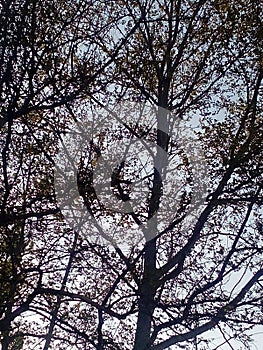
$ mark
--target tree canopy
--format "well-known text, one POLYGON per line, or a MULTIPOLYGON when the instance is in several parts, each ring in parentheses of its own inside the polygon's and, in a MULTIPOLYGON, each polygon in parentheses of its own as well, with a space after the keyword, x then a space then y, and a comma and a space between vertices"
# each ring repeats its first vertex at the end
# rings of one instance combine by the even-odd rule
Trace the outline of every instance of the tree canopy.
POLYGON ((0 92, 1 96, 0 145, 0 326, 2 350, 37 349, 116 350, 215 349, 226 344, 233 349, 233 341, 239 341, 242 350, 250 348, 250 335, 254 326, 262 325, 263 270, 262 261, 263 244, 262 231, 262 157, 263 117, 262 113, 263 43, 262 3, 258 0, 241 1, 183 0, 57 1, 17 0, 2 2, 0 6, 0 92), (208 331, 221 335, 221 345, 213 341, 213 334, 208 331))

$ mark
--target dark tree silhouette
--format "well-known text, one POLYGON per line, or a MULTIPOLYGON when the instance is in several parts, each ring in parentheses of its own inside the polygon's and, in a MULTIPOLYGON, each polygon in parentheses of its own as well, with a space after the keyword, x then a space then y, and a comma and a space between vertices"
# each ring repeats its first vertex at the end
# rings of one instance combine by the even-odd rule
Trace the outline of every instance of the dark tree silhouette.
POLYGON ((114 349, 153 350, 172 349, 180 346, 186 349, 217 349, 206 332, 211 331, 222 334, 223 342, 231 345, 233 340, 240 341, 244 349, 249 348, 249 334, 252 328, 262 324, 262 125, 262 7, 259 1, 212 1, 208 0, 162 1, 135 0, 131 1, 89 1, 79 2, 59 1, 6 1, 1 4, 1 105, 0 274, 0 322, 2 349, 114 349), (78 127, 83 119, 90 128, 78 162, 77 187, 89 215, 85 230, 76 230, 70 225, 57 197, 54 171, 64 135, 78 135, 78 127), (187 141, 189 124, 196 141, 187 141), (105 237, 103 242, 93 240, 95 235, 105 237), (114 164, 111 170, 107 164, 114 164))

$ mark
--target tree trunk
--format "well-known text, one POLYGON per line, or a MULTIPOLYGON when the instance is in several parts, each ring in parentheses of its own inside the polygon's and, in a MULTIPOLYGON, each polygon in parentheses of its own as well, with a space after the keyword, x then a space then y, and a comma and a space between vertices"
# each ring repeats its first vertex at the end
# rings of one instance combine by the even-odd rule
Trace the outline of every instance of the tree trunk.
POLYGON ((169 141, 168 128, 168 111, 160 106, 158 109, 157 123, 158 127, 157 134, 157 149, 154 167, 154 175, 152 191, 149 206, 148 215, 148 219, 151 219, 151 223, 148 227, 144 234, 147 241, 145 245, 143 280, 139 289, 139 308, 137 326, 135 338, 135 342, 133 350, 147 350, 150 346, 152 317, 155 307, 155 301, 154 299, 157 287, 156 255, 157 253, 155 236, 157 232, 157 220, 154 215, 158 211, 162 194, 163 184, 163 179, 167 165, 167 150, 169 141))
POLYGON ((155 284, 156 278, 156 243, 155 239, 150 241, 146 242, 145 247, 144 267, 144 271, 143 280, 139 292, 140 296, 139 303, 139 308, 137 326, 135 338, 134 350, 146 350, 148 347, 150 341, 152 316, 154 309, 154 298, 156 290, 155 284))

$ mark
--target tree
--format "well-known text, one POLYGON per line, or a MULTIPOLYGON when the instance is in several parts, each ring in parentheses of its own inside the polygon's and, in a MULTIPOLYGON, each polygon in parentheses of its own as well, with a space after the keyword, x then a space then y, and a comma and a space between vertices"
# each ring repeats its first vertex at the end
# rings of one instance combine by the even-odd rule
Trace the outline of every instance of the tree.
MULTIPOLYGON (((53 28, 70 41, 57 54, 57 61, 76 53, 73 38, 85 53, 90 53, 85 47, 86 39, 92 44, 95 67, 82 55, 75 56, 76 69, 68 76, 69 63, 60 65, 57 82, 67 89, 60 88, 52 107, 48 107, 42 99, 31 109, 24 110, 15 129, 10 126, 3 138, 2 164, 4 185, 3 206, 4 220, 3 246, 13 258, 11 265, 6 257, 1 267, 2 275, 18 276, 17 267, 23 261, 25 272, 32 272, 24 283, 15 277, 15 292, 23 301, 19 310, 14 302, 4 308, 2 329, 9 334, 3 337, 2 345, 5 350, 13 337, 22 337, 26 347, 33 348, 39 338, 39 348, 58 348, 160 350, 181 344, 188 349, 213 348, 203 334, 210 329, 219 329, 227 343, 235 336, 248 348, 245 330, 262 323, 262 223, 262 215, 259 209, 262 204, 262 111, 262 51, 260 43, 262 36, 261 7, 257 1, 169 1, 111 1, 105 8, 98 2, 87 2, 86 8, 68 7, 80 20, 69 22, 55 16, 46 18, 39 14, 37 18, 58 19, 53 28), (81 232, 73 232, 63 220, 54 197, 52 164, 61 132, 67 132, 71 119, 80 120, 82 115, 90 115, 96 130, 94 119, 98 107, 104 107, 107 113, 97 115, 101 130, 93 135, 83 151, 78 170, 78 187, 93 223, 107 219, 107 225, 116 226, 126 239, 126 246, 98 244, 81 232), (114 168, 106 193, 113 192, 120 206, 133 197, 131 185, 138 177, 145 188, 146 198, 131 210, 121 214, 108 207, 95 182, 102 154, 111 155, 119 143, 132 151, 132 143, 123 141, 133 139, 147 142, 156 147, 151 168, 129 155, 114 168), (206 185, 201 193, 205 195, 197 216, 189 222, 189 213, 197 188, 190 157, 182 147, 187 145, 174 137, 171 126, 177 131, 182 121, 189 122, 198 114, 201 119, 196 135, 206 158, 206 185), (182 186, 176 195, 171 186, 173 180, 169 176, 171 165, 181 176, 182 186), (15 214, 14 200, 24 197, 27 205, 22 206, 24 213, 15 214), (25 322, 29 310, 35 313, 43 323, 25 322), (138 235, 145 238, 135 246, 129 244, 130 237, 138 235), (170 192, 170 202, 165 202, 165 178, 170 192), (134 120, 131 109, 139 106, 139 120, 134 120), (22 192, 17 181, 21 177, 27 179, 22 192), (29 237, 34 246, 28 242, 26 255, 24 237, 29 237), (86 89, 87 80, 94 82, 90 91, 86 89), (76 27, 81 34, 72 38, 69 33, 76 33, 76 27), (149 116, 148 112, 155 105, 157 111, 149 116), (6 209, 11 207, 13 211, 9 219, 6 209), (159 228, 158 218, 167 226, 159 228), (95 15, 98 8, 103 12, 101 17, 95 15), (7 240, 12 229, 12 244, 7 240), (95 71, 88 74, 87 64, 95 71), (27 175, 20 176, 21 166, 27 175), (12 177, 12 198, 9 189, 12 177), (36 147, 27 148, 28 141, 36 147), (22 134, 24 143, 18 144, 22 134), (172 203, 172 215, 168 203, 172 203)), ((23 95, 21 91, 5 90, 3 96, 17 96, 16 105, 23 95)), ((56 60, 52 60, 47 71, 56 72, 56 60)), ((7 299, 10 287, 3 287, 3 300, 7 299)), ((12 77, 5 86, 20 86, 12 77)), ((52 82, 47 92, 54 95, 52 82)), ((41 74, 37 70, 34 76, 39 78, 41 74)), ((48 55, 43 62, 49 62, 48 55)))
MULTIPOLYGON (((112 58, 103 60, 103 56, 98 54, 93 32, 98 22, 97 12, 99 3, 90 1, 73 4, 67 1, 56 2, 48 1, 6 1, 1 3, 1 38, 0 51, 1 69, 0 73, 1 113, 0 125, 1 131, 1 168, 0 211, 1 249, 1 306, 0 310, 1 318, 0 324, 2 349, 8 349, 22 344, 21 340, 24 336, 20 329, 20 323, 16 323, 17 317, 27 311, 38 294, 39 287, 48 282, 47 276, 63 273, 63 267, 57 268, 50 253, 53 247, 58 247, 58 232, 67 240, 67 230, 61 221, 55 202, 52 181, 53 154, 55 153, 58 136, 65 129, 67 118, 65 108, 69 109, 72 102, 92 91, 93 84, 96 80, 96 89, 100 87, 99 75, 112 63, 112 58), (41 238, 39 232, 49 231, 49 235, 41 238)), ((131 34, 126 33, 126 37, 120 36, 116 43, 114 56, 131 34)), ((58 260, 67 255, 68 251, 63 242, 63 253, 57 255, 58 260)), ((111 25, 101 21, 101 32, 109 29, 111 25)), ((69 245, 73 244, 69 236, 69 245)))

